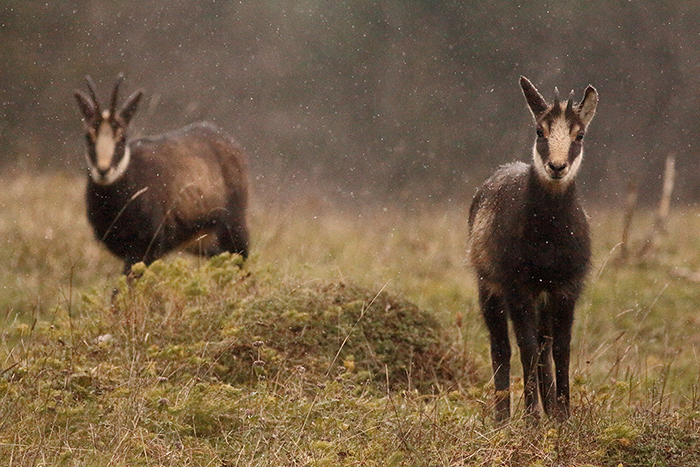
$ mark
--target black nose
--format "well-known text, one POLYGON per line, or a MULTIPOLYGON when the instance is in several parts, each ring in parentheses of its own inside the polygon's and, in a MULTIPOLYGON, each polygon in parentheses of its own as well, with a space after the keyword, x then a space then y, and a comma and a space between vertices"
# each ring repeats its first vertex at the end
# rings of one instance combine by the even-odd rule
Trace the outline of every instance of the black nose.
POLYGON ((568 164, 566 162, 560 163, 556 163, 551 161, 546 165, 556 174, 560 173, 566 168, 568 164))

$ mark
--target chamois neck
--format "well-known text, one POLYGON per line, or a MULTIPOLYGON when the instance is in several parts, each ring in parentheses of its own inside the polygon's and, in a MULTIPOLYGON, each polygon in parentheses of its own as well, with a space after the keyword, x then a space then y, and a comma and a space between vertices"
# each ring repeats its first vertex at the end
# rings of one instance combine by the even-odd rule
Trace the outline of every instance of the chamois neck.
POLYGON ((109 184, 101 183, 97 182, 92 175, 92 170, 88 169, 88 190, 101 198, 117 198, 117 199, 130 196, 133 189, 129 171, 125 171, 117 178, 109 184))
POLYGON ((531 202, 538 204, 542 203, 548 208, 554 208, 567 205, 576 198, 576 180, 570 180, 563 186, 554 181, 546 181, 537 173, 537 169, 532 165, 529 166, 528 187, 531 202))

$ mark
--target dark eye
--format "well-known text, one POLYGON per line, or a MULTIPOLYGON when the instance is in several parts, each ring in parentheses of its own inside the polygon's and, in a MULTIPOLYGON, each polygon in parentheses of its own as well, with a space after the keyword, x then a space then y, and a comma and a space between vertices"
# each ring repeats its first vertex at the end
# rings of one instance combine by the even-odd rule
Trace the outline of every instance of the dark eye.
POLYGON ((536 131, 537 136, 538 138, 542 138, 544 137, 544 133, 542 129, 540 128, 539 127, 536 131))
POLYGON ((582 141, 584 137, 584 133, 578 133, 576 137, 576 141, 582 141))

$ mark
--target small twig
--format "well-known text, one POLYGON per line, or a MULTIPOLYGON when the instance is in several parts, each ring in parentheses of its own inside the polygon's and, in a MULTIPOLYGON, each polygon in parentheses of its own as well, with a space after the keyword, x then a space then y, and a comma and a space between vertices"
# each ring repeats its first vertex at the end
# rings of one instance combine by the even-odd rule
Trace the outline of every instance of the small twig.
POLYGON ((662 195, 654 224, 649 230, 645 240, 643 243, 638 255, 640 257, 649 257, 654 255, 658 248, 658 240, 661 234, 667 233, 666 226, 666 222, 670 209, 671 197, 674 185, 675 175, 675 159, 674 155, 669 155, 666 160, 663 181, 662 195))
POLYGON ((675 178, 675 156, 671 154, 667 157, 665 165, 664 180, 662 192, 662 196, 660 202, 656 221, 658 229, 662 232, 666 233, 666 222, 670 208, 671 196, 673 191, 675 178))
POLYGON ((3 376, 8 372, 19 365, 20 363, 21 362, 17 362, 7 368, 1 372, 0 371, 0 376, 3 376))
POLYGON ((631 227, 637 201, 639 184, 636 178, 630 182, 628 189, 627 197, 625 205, 625 210, 619 260, 624 263, 628 259, 629 251, 629 240, 631 227))

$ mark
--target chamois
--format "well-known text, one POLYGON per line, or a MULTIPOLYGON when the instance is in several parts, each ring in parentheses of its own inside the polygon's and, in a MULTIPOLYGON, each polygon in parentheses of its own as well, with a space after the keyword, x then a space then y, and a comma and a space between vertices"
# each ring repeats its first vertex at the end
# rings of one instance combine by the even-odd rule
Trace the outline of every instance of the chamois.
POLYGON ((246 163, 242 149, 213 124, 200 122, 162 135, 132 140, 128 139, 127 130, 142 95, 142 90, 136 91, 117 109, 118 91, 123 78, 121 73, 114 84, 109 109, 101 109, 92 79, 86 76, 89 95, 77 89, 74 96, 84 117, 87 147, 88 180, 86 191, 87 216, 96 237, 115 255, 124 261, 124 274, 129 275, 132 265, 143 260, 147 265, 178 247, 205 256, 212 256, 226 251, 248 257, 249 237, 246 218, 248 187, 246 163))
POLYGON ((477 275, 480 307, 490 335, 491 358, 496 394, 495 420, 500 424, 510 418, 510 364, 511 350, 508 331, 508 316, 511 320, 519 349, 525 384, 524 394, 527 413, 537 416, 538 390, 546 413, 558 419, 569 417, 569 371, 571 334, 575 304, 583 288, 585 278, 590 266, 591 244, 587 217, 577 198, 575 180, 583 155, 582 142, 586 129, 594 116, 598 101, 597 90, 588 85, 581 103, 573 104, 573 90, 566 103, 560 102, 557 90, 553 104, 549 105, 529 80, 522 76, 519 83, 535 121, 536 135, 532 164, 517 162, 502 166, 477 190, 470 207, 468 258, 477 275), (555 377, 552 373, 552 358, 555 366, 555 377))

